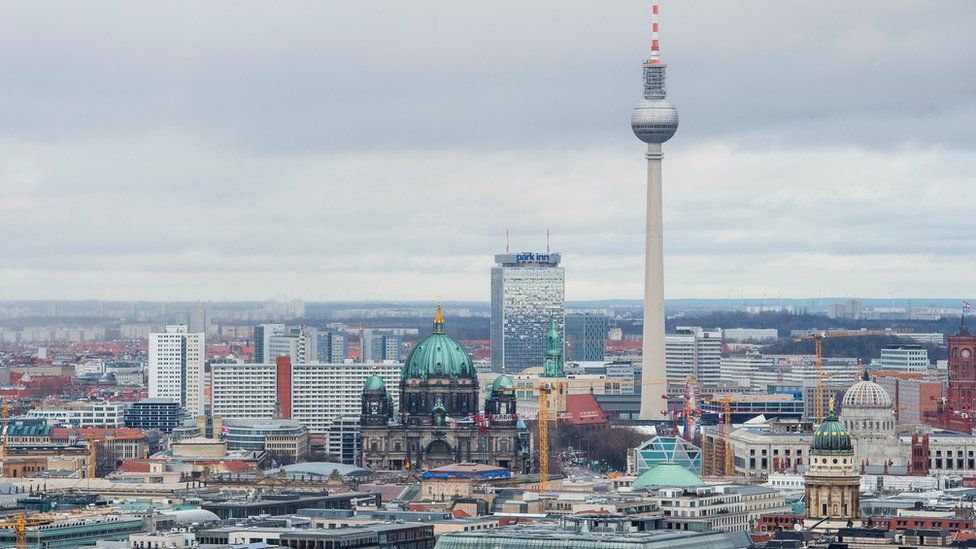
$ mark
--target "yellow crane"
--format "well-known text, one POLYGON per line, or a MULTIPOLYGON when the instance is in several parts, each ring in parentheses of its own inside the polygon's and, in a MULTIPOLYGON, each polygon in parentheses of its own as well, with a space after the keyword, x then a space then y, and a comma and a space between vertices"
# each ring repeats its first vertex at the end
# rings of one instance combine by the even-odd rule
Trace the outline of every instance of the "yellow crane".
POLYGON ((734 458, 731 440, 732 425, 731 404, 731 396, 726 395, 723 400, 723 406, 725 433, 724 432, 725 460, 725 474, 731 476, 735 476, 734 463, 734 458))
MULTIPOLYGON (((27 527, 40 526, 54 523, 60 520, 67 520, 88 517, 102 516, 99 512, 91 512, 87 510, 70 510, 72 511, 61 512, 37 513, 29 515, 23 514, 18 515, 11 520, 0 523, 0 529, 13 529, 15 536, 17 549, 26 549, 28 545, 27 542, 27 527)), ((104 511, 114 510, 116 508, 111 508, 105 507, 104 511)))
POLYGON ((540 491, 548 491, 549 469, 549 455, 550 451, 549 440, 549 423, 551 419, 549 397, 553 392, 561 390, 560 382, 541 381, 538 386, 520 386, 514 387, 509 390, 531 392, 538 396, 539 406, 537 416, 538 431, 537 442, 537 449, 539 458, 538 469, 540 481, 539 485, 540 491))
POLYGON ((911 328, 906 329, 862 330, 845 330, 827 331, 817 330, 813 334, 798 336, 794 339, 800 340, 813 339, 815 344, 815 401, 814 405, 816 418, 818 424, 823 421, 824 405, 824 383, 823 360, 822 352, 824 338, 857 337, 883 335, 900 335, 913 332, 911 328))
MULTIPOLYGON (((2 426, 0 426, 0 461, 6 461, 6 443, 7 437, 8 415, 8 408, 7 401, 3 400, 0 404, 0 417, 2 417, 2 426)), ((2 470, 0 470, 0 474, 2 474, 2 470)))

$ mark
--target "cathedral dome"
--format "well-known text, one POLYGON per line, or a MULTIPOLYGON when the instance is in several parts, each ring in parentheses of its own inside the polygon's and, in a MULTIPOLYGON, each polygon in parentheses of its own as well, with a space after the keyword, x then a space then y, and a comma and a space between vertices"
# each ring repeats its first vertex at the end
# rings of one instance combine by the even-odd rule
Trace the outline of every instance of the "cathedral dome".
POLYGON ((843 400, 843 409, 856 408, 892 408, 892 403, 891 399, 885 390, 878 384, 868 380, 862 380, 849 388, 845 393, 843 400))
POLYGON ((403 379, 426 379, 432 377, 449 377, 453 380, 458 378, 477 379, 477 375, 467 350, 455 340, 444 333, 444 322, 440 306, 435 317, 433 333, 418 343, 411 351, 406 360, 402 374, 403 379))
POLYGON ((512 379, 506 374, 502 374, 497 378, 493 381, 491 392, 495 393, 514 388, 514 383, 512 379))
POLYGON ((386 391, 386 386, 382 379, 376 374, 372 374, 367 380, 364 386, 364 391, 386 391))
POLYGON ((831 408, 828 416, 824 422, 820 425, 813 437, 812 453, 824 454, 837 453, 849 453, 853 452, 853 447, 850 434, 844 424, 838 421, 833 409, 833 405, 831 401, 831 408))

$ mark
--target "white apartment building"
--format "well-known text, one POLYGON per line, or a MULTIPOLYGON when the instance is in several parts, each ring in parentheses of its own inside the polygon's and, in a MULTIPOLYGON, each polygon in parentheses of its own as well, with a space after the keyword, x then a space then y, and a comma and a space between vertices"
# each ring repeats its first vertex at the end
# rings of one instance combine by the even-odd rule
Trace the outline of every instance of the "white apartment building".
POLYGON ((86 361, 75 365, 75 376, 81 376, 99 374, 103 374, 105 371, 105 363, 101 360, 88 360, 86 361))
POLYGON ((185 325, 168 325, 164 333, 150 333, 148 348, 148 392, 150 398, 165 398, 179 403, 194 416, 204 415, 204 385, 205 333, 189 333, 185 325))
POLYGON ((124 404, 108 402, 78 402, 56 407, 41 407, 29 410, 26 417, 44 419, 52 424, 69 427, 82 427, 115 428, 124 427, 124 404))
POLYGON ((322 363, 292 364, 290 370, 291 386, 278 388, 277 364, 212 364, 212 414, 225 418, 267 419, 289 417, 298 421, 314 435, 325 437, 333 420, 342 417, 359 416, 362 408, 362 390, 368 377, 375 373, 384 381, 396 410, 399 404, 399 386, 402 363, 385 362, 381 363, 322 363), (281 395, 291 400, 290 410, 279 410, 281 395))
POLYGON ((224 418, 247 419, 271 419, 278 417, 277 368, 275 364, 253 364, 231 363, 231 364, 211 364, 212 381, 211 394, 213 415, 224 418))
POLYGON ((916 333, 902 333, 898 334, 900 338, 905 339, 920 344, 945 345, 945 337, 943 333, 939 332, 935 332, 923 333, 920 332, 916 333))
POLYGON ((772 341, 778 339, 778 330, 774 328, 728 328, 723 331, 723 338, 728 341, 735 341, 739 342, 744 341, 772 341))
POLYGON ((403 364, 398 362, 383 362, 381 363, 353 363, 331 364, 324 363, 296 364, 292 366, 292 419, 298 420, 314 435, 322 436, 328 433, 328 429, 333 419, 350 416, 359 416, 362 408, 362 391, 368 377, 374 373, 383 380, 395 410, 399 409, 399 384, 403 364))
POLYGON ((907 344, 902 345, 890 345, 882 348, 880 358, 877 362, 881 369, 886 370, 893 370, 913 372, 925 372, 929 367, 929 360, 926 348, 919 345, 907 344))
POLYGON ((720 377, 723 384, 736 386, 743 390, 750 391, 764 391, 766 387, 760 383, 766 383, 768 378, 767 373, 771 371, 774 363, 773 358, 754 352, 753 353, 739 354, 721 358, 720 367, 720 377))
POLYGON ((721 376, 721 361, 722 335, 721 330, 705 330, 699 327, 677 327, 675 334, 666 334, 665 339, 665 359, 669 392, 678 393, 683 391, 688 376, 695 376, 700 387, 707 390, 718 388, 721 376))
POLYGON ((713 485, 683 488, 663 488, 657 491, 655 499, 665 516, 686 519, 698 519, 707 522, 712 529, 730 532, 748 532, 757 524, 761 515, 771 513, 788 513, 793 510, 786 502, 783 492, 771 487, 759 486, 725 485, 717 486, 713 485))
MULTIPOLYGON (((776 383, 787 385, 801 386, 808 382, 814 382, 816 378, 816 357, 812 355, 769 355, 774 361, 774 367, 780 374, 776 379, 776 383)), ((823 372, 829 382, 854 382, 858 380, 857 358, 822 358, 822 365, 823 372)))

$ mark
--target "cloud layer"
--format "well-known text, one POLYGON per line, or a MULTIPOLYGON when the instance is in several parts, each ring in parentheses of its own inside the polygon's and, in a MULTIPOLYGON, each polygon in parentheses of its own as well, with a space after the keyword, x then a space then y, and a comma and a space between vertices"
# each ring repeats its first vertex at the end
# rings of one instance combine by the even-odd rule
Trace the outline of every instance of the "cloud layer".
MULTIPOLYGON (((641 296, 644 175, 641 148, 626 125, 630 108, 639 97, 640 63, 647 39, 645 2, 579 2, 514 3, 203 3, 63 5, 61 10, 21 3, 4 6, 0 38, 0 235, 5 243, 0 268, 0 299, 59 298, 160 299, 256 299, 283 294, 315 299, 487 299, 490 257, 503 249, 505 227, 511 228, 513 247, 539 249, 551 227, 554 247, 564 252, 568 299, 632 298, 641 296)), ((976 5, 966 1, 901 4, 882 2, 795 4, 768 0, 748 4, 667 2, 661 18, 671 94, 682 115, 682 127, 665 152, 666 289, 669 297, 861 295, 966 296, 976 254, 972 213, 976 109, 975 39, 964 23, 976 19, 976 5)))

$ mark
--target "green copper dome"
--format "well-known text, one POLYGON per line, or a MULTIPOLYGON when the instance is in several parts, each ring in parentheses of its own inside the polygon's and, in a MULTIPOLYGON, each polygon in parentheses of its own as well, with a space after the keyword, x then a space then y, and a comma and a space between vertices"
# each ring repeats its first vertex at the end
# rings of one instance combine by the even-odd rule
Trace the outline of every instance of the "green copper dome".
POLYGON ((507 374, 503 374, 494 380, 491 391, 494 393, 514 388, 514 382, 507 374))
POLYGON ((386 386, 382 379, 376 374, 372 374, 367 380, 364 386, 364 391, 386 391, 386 386))
POLYGON ((841 454, 853 453, 853 448, 850 435, 843 423, 837 420, 836 414, 833 409, 833 403, 831 400, 831 406, 827 417, 819 427, 814 435, 812 450, 813 453, 826 454, 836 453, 841 454))
POLYGON ((432 377, 449 377, 453 380, 460 378, 477 379, 477 375, 469 355, 465 348, 452 338, 444 333, 444 323, 440 305, 434 321, 433 333, 421 341, 413 348, 408 356, 401 376, 406 379, 426 379, 432 377))
POLYGON ((704 482, 694 473, 688 469, 680 465, 673 463, 659 463, 643 473, 634 480, 631 488, 652 487, 658 486, 671 487, 688 487, 703 486, 704 482))

